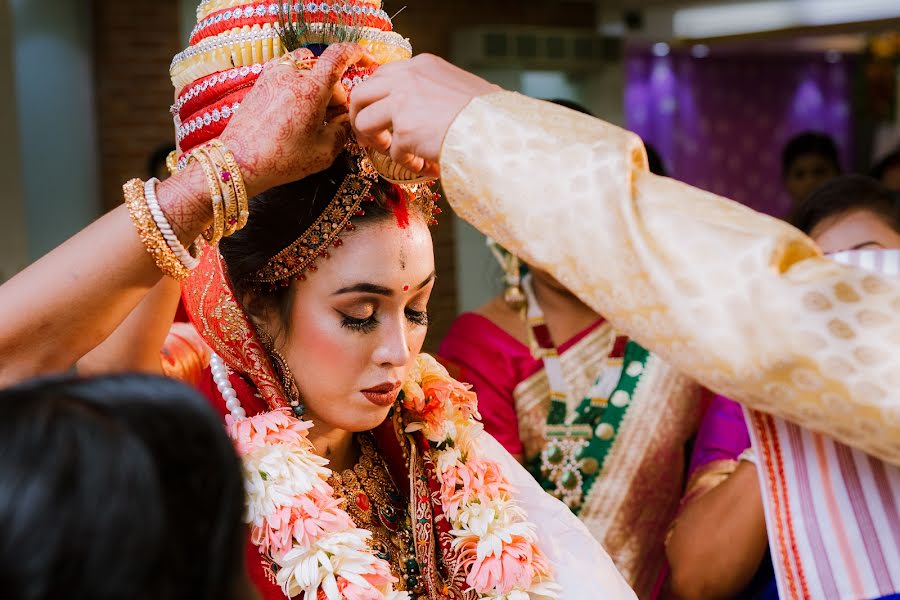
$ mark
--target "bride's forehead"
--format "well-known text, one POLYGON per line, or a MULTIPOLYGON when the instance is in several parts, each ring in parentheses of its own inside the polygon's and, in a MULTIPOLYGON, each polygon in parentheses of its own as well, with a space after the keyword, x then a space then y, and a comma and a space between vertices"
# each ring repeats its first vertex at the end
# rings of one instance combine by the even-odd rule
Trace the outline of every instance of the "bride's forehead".
POLYGON ((434 259, 432 238, 427 225, 423 219, 411 219, 408 225, 401 228, 392 218, 374 223, 367 223, 345 237, 343 245, 331 252, 330 266, 335 266, 334 274, 340 276, 350 271, 354 273, 381 272, 388 270, 408 271, 412 274, 422 271, 426 275, 434 269, 434 259))

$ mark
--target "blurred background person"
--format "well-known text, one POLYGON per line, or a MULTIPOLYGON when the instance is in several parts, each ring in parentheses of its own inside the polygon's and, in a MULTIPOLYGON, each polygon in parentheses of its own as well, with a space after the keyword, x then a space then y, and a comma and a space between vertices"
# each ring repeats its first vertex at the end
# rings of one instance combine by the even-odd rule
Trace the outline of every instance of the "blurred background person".
POLYGON ((785 146, 782 152, 782 173, 785 188, 795 206, 804 200, 813 192, 829 180, 839 175, 841 170, 837 146, 831 137, 823 133, 808 131, 793 137, 785 146))
MULTIPOLYGON (((527 467, 547 491, 565 502, 609 552, 620 571, 641 598, 656 598, 665 577, 663 538, 677 506, 684 484, 685 448, 697 425, 700 389, 626 337, 618 335, 606 321, 548 273, 528 266, 495 243, 491 247, 505 274, 506 290, 476 310, 460 315, 439 348, 440 358, 450 364, 461 379, 473 384, 486 430, 527 467), (659 385, 640 384, 647 381, 667 382, 659 385), (579 443, 587 448, 579 453, 579 443)), ((552 102, 589 115, 587 110, 570 101, 552 102)), ((654 152, 649 163, 658 175, 663 163, 654 152)))
POLYGON ((871 176, 878 180, 888 188, 896 191, 900 191, 900 146, 899 146, 882 159, 881 159, 871 171, 871 176))
MULTIPOLYGON (((690 464, 690 475, 680 514, 674 523, 667 544, 667 554, 672 570, 672 588, 677 597, 687 600, 740 599, 772 599, 778 597, 768 545, 765 517, 758 479, 756 461, 743 411, 738 403, 716 395, 702 420, 690 464)), ((872 179, 858 174, 834 178, 798 205, 791 217, 792 224, 811 236, 826 253, 900 248, 900 198, 872 179)), ((836 573, 846 572, 838 565, 832 565, 836 573)))

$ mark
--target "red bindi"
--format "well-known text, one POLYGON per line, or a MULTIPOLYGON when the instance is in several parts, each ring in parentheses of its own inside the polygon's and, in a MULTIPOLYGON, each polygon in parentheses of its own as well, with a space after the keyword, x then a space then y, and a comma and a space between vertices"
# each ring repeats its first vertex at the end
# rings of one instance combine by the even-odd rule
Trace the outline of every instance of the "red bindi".
POLYGON ((409 285, 404 285, 403 287, 403 291, 405 292, 409 291, 410 287, 409 285))

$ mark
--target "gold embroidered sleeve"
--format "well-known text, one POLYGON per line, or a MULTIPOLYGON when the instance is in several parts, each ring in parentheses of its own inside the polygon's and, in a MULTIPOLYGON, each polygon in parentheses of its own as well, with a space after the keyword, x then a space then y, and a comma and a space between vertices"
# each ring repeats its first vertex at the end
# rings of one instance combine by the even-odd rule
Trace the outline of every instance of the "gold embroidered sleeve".
POLYGON ((649 173, 643 145, 636 135, 595 119, 505 91, 474 100, 456 119, 445 141, 440 165, 447 198, 460 216, 528 262, 549 271, 619 329, 706 386, 754 408, 780 416, 829 435, 890 462, 900 465, 900 281, 825 260, 811 240, 789 225, 712 194, 649 173))

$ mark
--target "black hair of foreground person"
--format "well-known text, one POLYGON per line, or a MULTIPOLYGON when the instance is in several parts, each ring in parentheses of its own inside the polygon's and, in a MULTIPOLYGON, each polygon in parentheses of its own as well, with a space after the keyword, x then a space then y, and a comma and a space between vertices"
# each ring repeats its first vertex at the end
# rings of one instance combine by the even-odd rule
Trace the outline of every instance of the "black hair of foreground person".
POLYGON ((245 532, 242 522, 244 499, 239 461, 219 418, 198 393, 172 380, 147 375, 121 375, 86 379, 63 377, 36 380, 0 391, 0 537, 0 596, 16 600, 211 599, 237 599, 242 578, 245 532))

